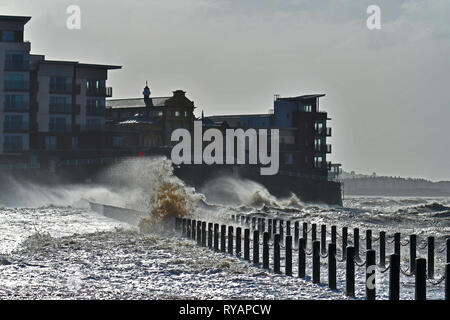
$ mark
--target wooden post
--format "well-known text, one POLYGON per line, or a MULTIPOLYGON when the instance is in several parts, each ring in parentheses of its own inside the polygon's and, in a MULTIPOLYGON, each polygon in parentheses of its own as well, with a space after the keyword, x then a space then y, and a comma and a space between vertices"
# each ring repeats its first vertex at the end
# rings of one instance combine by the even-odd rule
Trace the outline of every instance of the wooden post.
POLYGON ((255 264, 259 264, 259 231, 257 230, 256 229, 253 233, 253 263, 255 264))
POLYGON ((221 225, 221 252, 226 252, 226 225, 221 225))
POLYGON ((304 241, 305 239, 304 247, 307 248, 307 244, 308 236, 307 237, 308 231, 308 225, 305 221, 303 224, 302 230, 303 236, 304 241))
POLYGON ((252 220, 252 224, 251 227, 254 231, 255 230, 256 224, 256 217, 252 217, 251 222, 252 220))
POLYGON ((186 227, 186 218, 183 218, 182 221, 182 236, 186 236, 186 230, 187 232, 186 227))
POLYGON ((264 232, 263 237, 263 268, 265 269, 269 269, 269 232, 264 232))
POLYGON ((242 229, 241 227, 237 227, 236 230, 236 255, 237 257, 241 257, 241 252, 242 248, 241 241, 241 235, 242 229))
POLYGON ((426 300, 426 259, 421 258, 417 258, 419 259, 416 259, 416 265, 415 284, 415 300, 426 300))
POLYGON ((287 235, 285 241, 285 274, 288 276, 292 276, 292 237, 291 235, 287 235))
POLYGON ((192 220, 191 223, 191 232, 192 240, 195 240, 196 238, 196 224, 197 226, 196 220, 192 220))
POLYGON ((320 241, 316 240, 311 244, 313 245, 312 250, 313 251, 312 256, 312 266, 313 270, 312 273, 313 279, 313 283, 317 284, 320 283, 320 241))
POLYGON ((359 253, 360 249, 359 242, 360 239, 359 234, 359 228, 354 228, 353 235, 353 245, 355 248, 355 257, 359 259, 359 253))
POLYGON ((213 244, 213 223, 208 223, 208 247, 211 248, 212 248, 213 244))
POLYGON ((306 252, 305 254, 306 239, 304 238, 300 238, 299 241, 298 251, 299 255, 298 260, 298 277, 301 278, 305 278, 306 274, 305 269, 306 271, 306 252))
POLYGON ((321 227, 321 250, 322 254, 325 254, 326 252, 326 225, 322 224, 321 227))
POLYGON ((379 235, 379 239, 380 257, 380 264, 383 268, 385 265, 385 254, 386 242, 385 237, 386 233, 384 231, 380 231, 379 235))
POLYGON ((296 221, 294 223, 294 246, 297 247, 298 247, 299 231, 299 223, 300 222, 296 221))
POLYGON ((354 260, 355 256, 355 252, 354 247, 350 246, 346 248, 346 295, 352 297, 356 296, 355 295, 355 262, 354 260))
POLYGON ((311 239, 313 243, 317 238, 317 226, 314 222, 312 225, 311 235, 311 239))
POLYGON ((399 233, 395 233, 394 236, 394 254, 402 255, 401 254, 401 234, 399 233))
POLYGON ((415 273, 415 272, 416 264, 415 266, 416 260, 416 254, 417 240, 417 236, 415 235, 410 235, 410 271, 411 273, 415 273))
POLYGON ((286 235, 289 236, 291 235, 291 221, 286 221, 286 235))
POLYGON ((244 260, 250 261, 250 229, 246 228, 244 231, 244 260))
POLYGON ((450 264, 448 261, 445 266, 445 300, 450 300, 450 264))
POLYGON ((372 230, 368 229, 367 231, 366 229, 366 250, 368 250, 372 249, 372 230))
POLYGON ((202 241, 202 231, 201 229, 202 223, 201 221, 197 221, 197 228, 196 232, 197 236, 197 244, 200 245, 201 245, 202 241))
POLYGON ((280 236, 279 234, 275 234, 274 237, 274 273, 276 274, 280 274, 280 236))
POLYGON ((266 219, 264 218, 262 218, 261 223, 261 231, 259 232, 264 233, 266 229, 265 230, 266 226, 266 219))
POLYGON ((273 220, 272 219, 268 219, 268 227, 269 239, 272 238, 273 229, 272 222, 273 224, 273 220))
POLYGON ((234 238, 233 234, 234 234, 233 226, 229 226, 228 229, 228 252, 231 256, 233 253, 233 243, 234 238))
POLYGON ((375 300, 376 298, 376 280, 375 276, 376 266, 376 254, 375 250, 370 249, 366 251, 366 300, 375 300))
POLYGON ((347 227, 343 227, 342 230, 342 258, 344 258, 346 257, 346 253, 348 242, 347 238, 348 236, 348 229, 347 227))
POLYGON ((277 219, 273 219, 273 224, 272 228, 273 226, 272 233, 273 235, 277 234, 277 219))
POLYGON ((284 224, 283 220, 279 220, 279 229, 280 239, 281 243, 284 243, 284 224))
POLYGON ((219 251, 219 224, 215 223, 214 226, 214 249, 215 251, 219 251))
POLYGON ((390 256, 390 261, 389 288, 389 300, 399 300, 400 296, 400 255, 398 254, 393 254, 391 255, 390 256))
POLYGON ((446 263, 450 263, 450 238, 447 238, 446 241, 446 254, 447 252, 446 259, 446 263))
POLYGON ((336 226, 332 226, 331 229, 331 243, 337 244, 337 228, 336 226))
POLYGON ((328 287, 333 290, 337 289, 336 276, 336 243, 329 243, 328 246, 328 265, 329 269, 328 276, 328 287))
POLYGON ((432 279, 433 277, 434 279, 434 252, 435 238, 432 236, 431 236, 427 238, 428 246, 427 250, 428 254, 427 261, 428 259, 428 278, 432 279))
POLYGON ((202 222, 202 227, 201 225, 202 230, 202 234, 201 241, 203 247, 206 247, 207 237, 206 222, 202 222))

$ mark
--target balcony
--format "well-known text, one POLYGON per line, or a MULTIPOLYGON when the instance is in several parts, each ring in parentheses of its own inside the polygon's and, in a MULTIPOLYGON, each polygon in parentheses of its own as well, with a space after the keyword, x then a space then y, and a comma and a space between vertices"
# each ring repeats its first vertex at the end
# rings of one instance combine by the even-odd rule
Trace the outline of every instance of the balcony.
POLYGON ((7 132, 20 132, 29 131, 29 123, 27 122, 4 122, 4 131, 7 132))
POLYGON ((328 137, 330 137, 332 133, 332 129, 329 127, 325 128, 316 128, 315 131, 315 135, 320 136, 324 136, 324 135, 328 137))
POLYGON ((9 112, 29 112, 30 110, 30 103, 27 101, 14 101, 12 102, 7 102, 5 105, 4 111, 9 112))
POLYGON ((99 116, 104 117, 106 114, 106 109, 103 105, 103 107, 93 106, 87 106, 86 113, 87 116, 99 116))
POLYGON ((12 80, 6 80, 5 83, 5 90, 22 91, 29 91, 30 89, 30 82, 27 80, 22 80, 20 81, 16 80, 10 81, 12 80))
POLYGON ((86 94, 87 96, 104 97, 112 97, 112 87, 97 87, 99 88, 93 87, 95 88, 87 88, 86 94))
POLYGON ((105 124, 99 123, 90 123, 83 125, 81 128, 81 130, 86 131, 101 131, 105 129, 105 124))
POLYGON ((332 151, 332 146, 329 144, 325 144, 327 145, 316 145, 315 147, 315 151, 321 153, 331 153, 332 151))
POLYGON ((71 94, 69 95, 76 94, 74 95, 80 94, 81 90, 81 86, 79 85, 72 85, 60 84, 62 85, 56 84, 58 85, 51 85, 50 87, 50 91, 48 91, 52 94, 71 94))
POLYGON ((50 132, 62 133, 66 132, 70 132, 72 131, 72 127, 71 124, 61 123, 50 123, 49 128, 50 132))
POLYGON ((26 60, 20 61, 14 61, 6 60, 5 63, 4 70, 7 71, 25 71, 29 70, 29 61, 24 61, 26 60))
POLYGON ((49 111, 50 113, 63 114, 71 114, 74 112, 77 114, 81 113, 80 112, 80 107, 79 105, 59 103, 54 103, 49 105, 49 111))
POLYGON ((5 143, 4 146, 4 152, 7 153, 22 152, 24 148, 22 143, 5 143))

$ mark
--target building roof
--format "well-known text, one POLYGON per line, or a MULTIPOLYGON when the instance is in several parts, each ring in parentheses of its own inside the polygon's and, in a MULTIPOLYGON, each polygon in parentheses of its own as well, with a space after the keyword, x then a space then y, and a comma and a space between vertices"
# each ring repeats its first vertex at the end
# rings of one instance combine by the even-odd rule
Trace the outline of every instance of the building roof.
POLYGON ((304 100, 308 100, 310 99, 323 97, 326 95, 324 94, 313 94, 309 95, 305 95, 292 97, 280 97, 276 99, 279 100, 296 100, 300 101, 304 100))
MULTIPOLYGON (((131 99, 111 99, 106 101, 106 107, 109 108, 115 109, 120 108, 145 108, 146 106, 144 99, 145 98, 133 98, 131 99)), ((154 107, 163 107, 168 99, 173 98, 171 97, 152 97, 151 99, 154 107)))
POLYGON ((69 65, 76 65, 79 67, 85 68, 106 69, 108 70, 113 69, 119 69, 123 68, 121 66, 109 65, 95 64, 91 64, 81 63, 77 61, 73 61, 53 60, 39 60, 38 63, 44 64, 48 64, 69 65))
POLYGON ((12 16, 0 15, 0 21, 15 22, 20 22, 26 24, 31 18, 32 17, 26 16, 12 16))

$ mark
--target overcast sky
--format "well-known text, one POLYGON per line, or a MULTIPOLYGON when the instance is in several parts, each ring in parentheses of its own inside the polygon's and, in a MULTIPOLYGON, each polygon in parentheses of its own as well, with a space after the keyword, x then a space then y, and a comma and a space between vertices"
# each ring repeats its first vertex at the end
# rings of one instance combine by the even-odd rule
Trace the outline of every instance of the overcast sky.
POLYGON ((0 15, 29 15, 33 17, 27 26, 25 38, 32 42, 32 53, 46 54, 47 58, 122 65, 124 69, 110 72, 109 85, 113 86, 115 98, 141 97, 143 87, 148 79, 153 96, 165 96, 177 89, 183 89, 195 103, 198 116, 203 109, 205 114, 262 113, 273 107, 273 95, 290 96, 314 93, 326 93, 320 105, 332 117, 333 136, 330 140, 333 146, 332 161, 342 163, 345 170, 386 175, 421 177, 437 180, 450 179, 450 0, 388 0, 384 1, 348 0, 157 0, 129 0, 125 1, 87 0, 74 1, 56 0, 0 0, 0 15), (72 4, 80 5, 82 15, 81 30, 67 30, 66 25, 66 7, 72 4), (372 4, 381 6, 382 30, 369 31, 366 26, 367 7, 372 4))

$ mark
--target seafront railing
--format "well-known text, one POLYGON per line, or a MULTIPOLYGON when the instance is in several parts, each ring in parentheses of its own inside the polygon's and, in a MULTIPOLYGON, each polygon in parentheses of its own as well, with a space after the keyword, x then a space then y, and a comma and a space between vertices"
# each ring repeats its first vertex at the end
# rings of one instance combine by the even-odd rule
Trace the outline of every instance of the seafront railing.
POLYGON ((232 215, 229 225, 184 218, 175 218, 175 229, 183 236, 197 241, 198 245, 241 258, 276 274, 282 274, 282 262, 285 276, 293 276, 293 253, 296 253, 297 266, 297 277, 307 279, 307 266, 311 269, 311 278, 313 283, 322 284, 321 266, 326 258, 328 269, 327 282, 329 289, 338 290, 337 276, 338 272, 345 273, 344 293, 350 297, 355 297, 355 279, 358 271, 363 268, 364 272, 359 275, 365 284, 365 299, 375 301, 377 284, 376 272, 383 274, 389 271, 388 290, 389 300, 400 300, 401 276, 414 279, 414 296, 416 300, 427 300, 427 283, 431 286, 440 286, 444 282, 444 300, 450 300, 450 238, 445 239, 445 247, 435 250, 435 237, 429 236, 418 242, 418 235, 412 234, 402 240, 401 233, 387 235, 385 231, 380 231, 377 237, 373 237, 373 229, 365 230, 365 236, 360 236, 360 228, 353 228, 351 236, 347 227, 342 227, 340 234, 334 224, 329 230, 326 224, 320 225, 320 238, 318 238, 317 224, 304 222, 288 220, 252 217, 248 215, 232 215), (440 254, 446 252, 443 274, 435 279, 435 253, 440 254), (401 263, 402 248, 409 249, 408 255, 403 256, 404 268, 401 263), (426 258, 418 257, 420 250, 426 250, 426 258), (365 241, 365 255, 361 253, 361 241, 365 241), (386 252, 389 246, 393 248, 387 260, 386 252), (375 248, 374 243, 378 243, 378 262, 375 248), (272 249, 272 264, 270 264, 270 253, 272 249), (346 267, 338 269, 342 264, 346 267), (308 259, 312 262, 309 266, 308 259))

